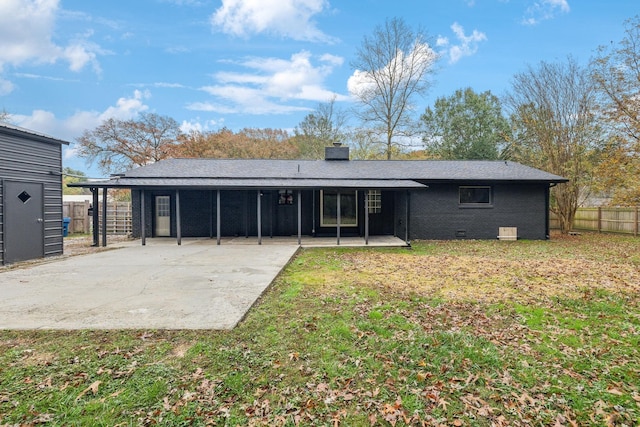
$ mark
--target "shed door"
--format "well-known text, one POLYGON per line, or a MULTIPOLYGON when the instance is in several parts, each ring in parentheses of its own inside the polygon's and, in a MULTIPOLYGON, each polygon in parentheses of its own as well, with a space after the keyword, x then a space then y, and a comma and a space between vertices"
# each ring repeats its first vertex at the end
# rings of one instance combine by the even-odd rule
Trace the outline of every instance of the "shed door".
POLYGON ((43 185, 39 183, 5 182, 5 206, 6 210, 5 227, 5 262, 9 263, 43 257, 44 256, 43 185))
POLYGON ((155 231, 154 235, 157 237, 170 237, 170 196, 155 196, 155 231))

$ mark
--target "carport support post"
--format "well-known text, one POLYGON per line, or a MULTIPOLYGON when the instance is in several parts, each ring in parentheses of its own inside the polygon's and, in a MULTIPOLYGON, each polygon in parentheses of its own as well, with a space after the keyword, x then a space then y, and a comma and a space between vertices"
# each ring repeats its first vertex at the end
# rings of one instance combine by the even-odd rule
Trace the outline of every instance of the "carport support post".
POLYGON ((102 246, 105 247, 107 246, 107 187, 103 187, 103 194, 102 217, 102 246))
POLYGON ((407 189, 406 196, 405 219, 405 241, 408 245, 409 241, 409 222, 410 214, 409 216, 410 204, 410 193, 407 189))
POLYGON ((337 244, 339 247, 340 243, 341 219, 341 194, 339 190, 337 192, 337 225, 336 229, 337 233, 337 244))
POLYGON ((94 187, 91 189, 93 201, 92 210, 93 242, 92 246, 96 247, 99 246, 99 199, 98 188, 94 187))
POLYGON ((145 192, 144 190, 140 190, 140 198, 141 202, 140 207, 141 229, 141 243, 143 246, 146 245, 146 231, 145 208, 145 192))
POLYGON ((365 245, 369 245, 369 207, 370 195, 370 190, 367 190, 365 200, 365 245))
POLYGON ((181 246, 181 241, 182 237, 181 232, 181 222, 180 201, 180 190, 176 190, 176 226, 177 244, 181 246))
POLYGON ((302 244, 301 243, 301 190, 298 190, 297 195, 297 216, 298 236, 298 245, 302 244))
POLYGON ((257 193, 257 224, 258 244, 261 245, 262 243, 262 229, 261 231, 262 226, 261 221, 261 199, 262 195, 260 190, 258 190, 257 193))
POLYGON ((220 190, 218 188, 216 198, 216 229, 217 241, 217 245, 220 245, 221 241, 221 209, 220 202, 221 198, 220 194, 220 190))

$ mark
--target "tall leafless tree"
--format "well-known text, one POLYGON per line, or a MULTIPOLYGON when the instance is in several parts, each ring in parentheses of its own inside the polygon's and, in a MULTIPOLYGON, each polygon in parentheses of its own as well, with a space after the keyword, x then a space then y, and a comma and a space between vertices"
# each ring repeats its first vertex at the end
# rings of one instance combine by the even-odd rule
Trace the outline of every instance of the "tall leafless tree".
POLYGON ((91 162, 97 161, 100 168, 106 173, 121 172, 135 166, 143 166, 170 157, 171 151, 181 133, 179 124, 172 118, 155 114, 142 114, 138 119, 122 120, 109 118, 93 130, 85 130, 81 136, 77 139, 79 156, 85 158, 91 162))
POLYGON ((600 113, 607 123, 610 134, 610 141, 605 160, 601 163, 600 172, 601 185, 611 193, 615 203, 634 205, 640 203, 640 134, 640 15, 625 22, 625 35, 621 41, 607 46, 600 46, 591 62, 592 75, 597 85, 598 91, 601 96, 599 100, 600 113))
POLYGON ((299 147, 301 158, 310 159, 322 159, 324 156, 324 148, 335 143, 342 143, 345 138, 345 127, 347 120, 347 116, 345 111, 338 108, 335 104, 336 99, 334 97, 327 102, 318 104, 316 110, 306 115, 294 131, 294 138, 299 147))
POLYGON ((351 65, 356 70, 349 80, 349 90, 363 108, 355 110, 365 127, 375 130, 385 147, 386 158, 390 159, 394 150, 406 140, 415 136, 417 127, 414 118, 414 97, 426 94, 431 84, 430 77, 434 70, 437 55, 429 44, 426 32, 420 29, 414 31, 400 18, 389 19, 382 25, 375 28, 372 35, 365 37, 351 65))
POLYGON ((537 67, 530 67, 524 72, 516 74, 513 80, 511 89, 505 99, 506 105, 510 107, 514 134, 511 146, 511 157, 524 163, 570 179, 570 182, 557 185, 552 190, 552 210, 559 216, 561 232, 566 233, 571 230, 582 191, 589 187, 595 155, 603 139, 595 114, 596 95, 594 86, 587 69, 579 66, 571 57, 566 62, 556 63, 541 62, 537 67))

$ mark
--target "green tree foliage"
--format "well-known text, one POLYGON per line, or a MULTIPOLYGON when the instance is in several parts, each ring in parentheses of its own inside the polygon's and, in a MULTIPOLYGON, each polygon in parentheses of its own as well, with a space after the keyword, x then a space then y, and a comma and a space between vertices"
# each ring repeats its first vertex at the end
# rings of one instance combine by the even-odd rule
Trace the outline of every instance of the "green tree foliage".
POLYGON ((491 160, 500 158, 501 149, 509 138, 510 128, 509 122, 503 115, 500 100, 488 91, 478 94, 470 88, 456 90, 453 96, 437 98, 434 108, 427 107, 421 119, 424 130, 423 142, 427 151, 437 158, 452 160, 474 159, 473 160, 487 159, 491 160))
POLYGON ((294 139, 299 148, 300 158, 307 159, 324 159, 324 148, 335 143, 342 143, 346 138, 344 128, 347 118, 346 113, 335 106, 335 97, 328 102, 319 104, 315 111, 305 116, 305 117, 294 130, 294 139))
POLYGON ((88 178, 83 171, 75 170, 69 167, 63 167, 63 194, 68 195, 76 195, 85 194, 86 189, 81 188, 77 187, 68 187, 67 185, 72 183, 84 181, 88 178))
POLYGON ((515 75, 510 93, 506 96, 506 103, 511 109, 511 116, 514 133, 511 154, 514 159, 521 162, 570 179, 570 183, 564 183, 553 187, 551 209, 559 216, 561 232, 566 233, 571 230, 577 208, 585 190, 591 186, 595 153, 602 147, 602 134, 594 113, 596 98, 595 88, 587 69, 580 67, 573 59, 569 58, 566 62, 556 63, 541 62, 537 67, 530 66, 526 71, 515 75))
POLYGON ((608 125, 609 134, 609 144, 604 154, 604 159, 599 169, 600 184, 603 190, 611 189, 613 194, 613 202, 617 204, 640 204, 640 16, 625 21, 625 36, 619 43, 599 47, 594 58, 591 62, 592 75, 599 91, 599 112, 608 125))
POLYGON ((376 142, 384 146, 385 156, 390 159, 399 146, 403 146, 403 141, 409 140, 416 134, 416 127, 413 115, 415 97, 426 94, 430 86, 429 76, 433 73, 433 67, 437 59, 437 55, 430 46, 425 31, 411 29, 402 19, 394 18, 386 21, 384 25, 376 27, 372 35, 364 38, 362 44, 356 52, 352 65, 355 70, 354 74, 349 80, 349 89, 361 106, 356 113, 369 133, 376 133, 376 142))
POLYGON ((106 173, 122 172, 134 166, 143 166, 170 157, 171 151, 181 134, 179 124, 172 118, 155 114, 141 114, 137 120, 132 119, 128 120, 108 119, 96 128, 92 130, 87 130, 77 139, 79 156, 85 158, 91 162, 97 161, 100 169, 106 173))

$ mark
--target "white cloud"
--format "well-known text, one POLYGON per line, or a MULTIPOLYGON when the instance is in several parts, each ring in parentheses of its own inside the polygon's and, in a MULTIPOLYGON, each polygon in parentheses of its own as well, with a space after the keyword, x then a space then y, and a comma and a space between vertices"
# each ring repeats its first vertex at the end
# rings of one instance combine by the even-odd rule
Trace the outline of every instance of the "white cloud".
POLYGON ((361 71, 356 69, 353 74, 349 78, 347 82, 347 88, 350 94, 354 94, 365 93, 370 91, 375 88, 375 84, 372 78, 368 72, 361 71))
POLYGON ((123 120, 127 120, 133 118, 139 113, 148 110, 148 106, 143 101, 151 97, 150 91, 146 91, 134 90, 133 97, 127 98, 122 97, 117 100, 116 105, 108 108, 98 116, 99 122, 111 118, 123 120))
POLYGON ((479 43, 487 40, 486 34, 474 29, 470 35, 466 35, 462 26, 455 21, 450 27, 452 30, 456 38, 456 43, 452 44, 448 38, 443 36, 439 36, 436 43, 438 47, 444 48, 446 54, 449 58, 449 63, 454 64, 464 57, 473 55, 477 52, 479 43))
POLYGON ((52 39, 57 16, 61 11, 59 7, 59 0, 1 0, 0 5, 0 73, 7 64, 16 67, 26 64, 51 64, 61 60, 68 61, 70 70, 77 72, 83 69, 87 64, 91 64, 96 72, 100 72, 96 54, 105 53, 95 44, 88 41, 89 34, 79 36, 74 40, 69 40, 65 47, 55 43, 52 39))
MULTIPOLYGON (((402 50, 392 63, 402 63, 406 70, 411 66, 415 68, 420 67, 411 74, 417 75, 433 66, 438 56, 428 44, 422 43, 416 45, 408 57, 413 59, 413 65, 410 65, 402 50)), ((368 71, 355 70, 347 82, 347 89, 352 96, 359 97, 366 97, 368 93, 372 93, 376 86, 373 76, 368 71)), ((395 68, 389 65, 390 61, 385 68, 395 68)))
POLYGON ((543 0, 539 1, 536 1, 529 7, 527 9, 522 23, 526 25, 535 25, 545 20, 551 19, 560 13, 566 13, 570 12, 570 7, 567 0, 543 0))
POLYGON ((206 120, 203 122, 201 122, 199 117, 188 121, 184 120, 180 126, 180 130, 184 133, 198 132, 200 133, 218 129, 223 126, 224 119, 217 120, 206 120))
POLYGON ((15 87, 13 83, 9 81, 4 79, 0 76, 0 96, 6 95, 10 93, 14 90, 15 87))
POLYGON ((315 15, 319 14, 329 7, 328 0, 222 0, 222 6, 211 16, 211 22, 214 27, 225 33, 241 37, 247 37, 254 34, 265 33, 297 40, 331 42, 335 40, 318 29, 313 19, 315 15))
POLYGON ((302 51, 292 55, 289 59, 271 58, 249 58, 234 64, 248 70, 243 72, 222 71, 212 75, 217 83, 200 89, 214 97, 213 101, 189 103, 188 109, 226 113, 274 114, 298 111, 307 111, 307 107, 299 105, 287 105, 293 101, 305 101, 324 102, 334 97, 340 101, 349 99, 347 97, 328 90, 324 87, 324 81, 335 69, 343 63, 343 59, 333 55, 323 55, 317 58, 317 63, 314 64, 314 57, 307 51, 302 51))
MULTIPOLYGON (((133 118, 138 114, 147 110, 148 106, 143 101, 151 96, 149 93, 136 90, 131 97, 123 97, 118 99, 114 106, 110 106, 101 112, 95 111, 79 111, 65 119, 57 118, 53 112, 42 110, 35 110, 29 115, 24 115, 12 114, 11 117, 12 122, 19 126, 41 132, 71 142, 76 138, 80 136, 84 130, 89 130, 94 128, 101 124, 104 120, 111 118, 125 120, 133 118)), ((71 154, 67 153, 64 156, 72 156, 74 152, 71 148, 71 154)))

